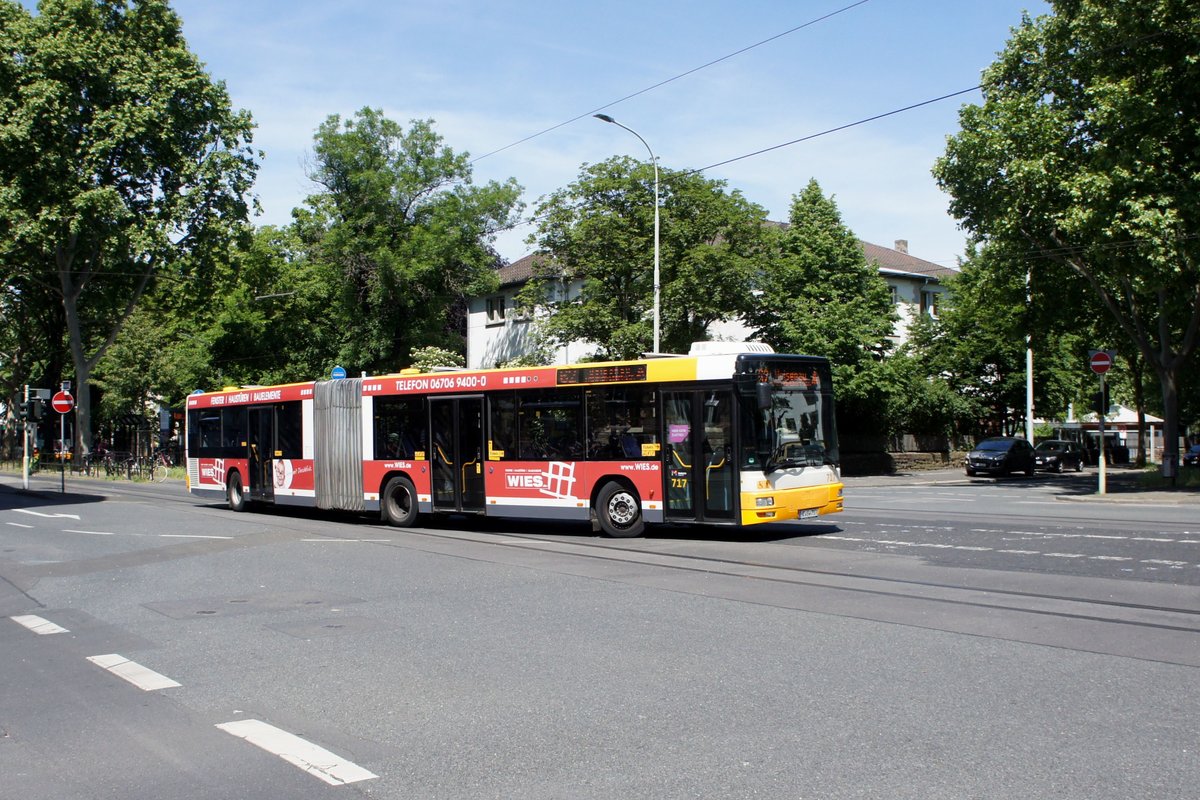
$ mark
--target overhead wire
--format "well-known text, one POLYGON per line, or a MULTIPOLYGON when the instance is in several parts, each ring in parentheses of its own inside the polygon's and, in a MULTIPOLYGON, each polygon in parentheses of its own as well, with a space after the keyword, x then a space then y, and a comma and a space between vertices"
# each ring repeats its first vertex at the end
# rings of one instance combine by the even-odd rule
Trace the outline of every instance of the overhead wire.
POLYGON ((540 131, 472 159, 469 163, 473 164, 481 160, 502 152, 599 112, 710 67, 776 40, 829 19, 866 3, 871 0, 858 0, 850 4, 787 30, 666 79, 647 87, 609 102, 540 131))

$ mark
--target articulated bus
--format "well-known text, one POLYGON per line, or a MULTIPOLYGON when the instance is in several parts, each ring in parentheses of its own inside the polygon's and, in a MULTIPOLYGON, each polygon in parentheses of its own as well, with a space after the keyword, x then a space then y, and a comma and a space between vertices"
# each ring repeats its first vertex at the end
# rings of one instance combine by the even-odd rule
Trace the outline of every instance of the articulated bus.
POLYGON ((698 343, 687 356, 576 365, 398 374, 272 386, 251 386, 190 395, 187 406, 187 471, 190 492, 225 500, 235 512, 257 503, 375 512, 393 526, 411 526, 427 514, 474 514, 499 517, 589 521, 610 537, 642 535, 647 523, 697 523, 734 526, 811 518, 843 510, 830 365, 819 357, 778 354, 758 343, 698 343))

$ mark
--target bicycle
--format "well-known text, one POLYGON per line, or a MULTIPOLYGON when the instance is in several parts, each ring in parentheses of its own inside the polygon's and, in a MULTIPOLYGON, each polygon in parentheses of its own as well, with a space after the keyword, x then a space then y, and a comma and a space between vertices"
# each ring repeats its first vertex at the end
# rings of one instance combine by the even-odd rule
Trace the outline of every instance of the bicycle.
POLYGON ((173 460, 165 448, 158 448, 151 457, 149 463, 150 477, 157 482, 164 482, 169 475, 170 468, 174 466, 173 460))

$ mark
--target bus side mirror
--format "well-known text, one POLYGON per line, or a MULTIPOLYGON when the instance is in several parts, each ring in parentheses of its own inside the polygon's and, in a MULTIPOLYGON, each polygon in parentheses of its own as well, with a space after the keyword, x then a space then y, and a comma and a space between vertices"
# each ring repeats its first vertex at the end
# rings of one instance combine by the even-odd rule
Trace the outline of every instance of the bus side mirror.
POLYGON ((758 408, 762 410, 770 409, 772 405, 772 388, 770 383, 756 383, 756 396, 758 408))

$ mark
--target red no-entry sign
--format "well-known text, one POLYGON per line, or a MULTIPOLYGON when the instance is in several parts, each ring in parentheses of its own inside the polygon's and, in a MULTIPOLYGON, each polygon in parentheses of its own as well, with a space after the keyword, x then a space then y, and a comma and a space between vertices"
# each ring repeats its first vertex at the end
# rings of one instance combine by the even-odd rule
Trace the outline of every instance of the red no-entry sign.
POLYGON ((1092 371, 1097 374, 1104 374, 1112 367, 1112 358, 1106 351, 1096 351, 1090 357, 1090 366, 1092 371))
POLYGON ((74 399, 70 393, 63 391, 59 391, 52 397, 51 404, 53 410, 61 414, 65 414, 71 411, 74 405, 74 399))

